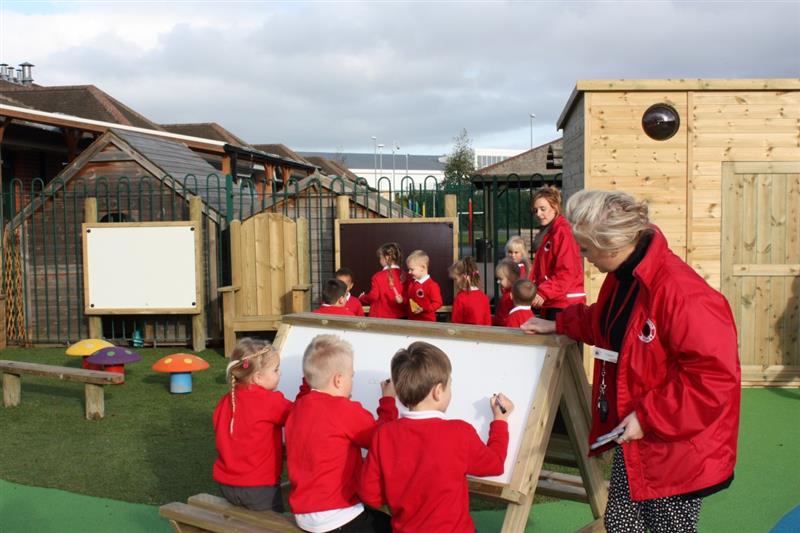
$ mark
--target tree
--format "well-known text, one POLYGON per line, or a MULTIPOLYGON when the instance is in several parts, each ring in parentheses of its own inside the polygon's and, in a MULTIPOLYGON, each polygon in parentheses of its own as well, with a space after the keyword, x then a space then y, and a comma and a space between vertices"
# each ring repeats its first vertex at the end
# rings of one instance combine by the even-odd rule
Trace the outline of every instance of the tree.
POLYGON ((468 134, 466 129, 462 129, 459 135, 454 138, 454 146, 452 152, 448 155, 444 170, 444 185, 459 185, 465 182, 469 182, 471 177, 475 170, 475 154, 471 144, 472 142, 468 134))

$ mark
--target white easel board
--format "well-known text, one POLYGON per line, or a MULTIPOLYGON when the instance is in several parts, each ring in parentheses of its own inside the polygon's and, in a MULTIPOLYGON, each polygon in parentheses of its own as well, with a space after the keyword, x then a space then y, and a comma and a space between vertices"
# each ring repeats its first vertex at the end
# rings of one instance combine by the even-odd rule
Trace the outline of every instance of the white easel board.
POLYGON ((197 284, 202 281, 200 253, 202 249, 197 223, 181 221, 177 222, 113 223, 86 223, 82 224, 84 280, 84 309, 86 314, 195 314, 199 313, 197 284))
MULTIPOLYGON (((493 393, 503 392, 515 403, 515 409, 509 420, 509 448, 503 475, 479 479, 492 484, 508 485, 511 481, 539 383, 539 379, 551 344, 537 344, 548 337, 526 335, 510 329, 390 320, 322 316, 317 314, 299 314, 284 317, 284 324, 275 342, 281 353, 282 374, 279 389, 291 400, 296 396, 302 377, 302 356, 308 343, 318 334, 336 334, 351 343, 354 350, 354 367, 355 373, 352 398, 375 414, 380 394, 380 381, 390 377, 390 361, 395 352, 415 341, 425 341, 440 347, 449 356, 453 368, 452 381, 452 400, 446 414, 448 418, 462 419, 472 424, 485 443, 492 418, 489 399, 493 393)), ((398 404, 401 413, 406 409, 398 404)))

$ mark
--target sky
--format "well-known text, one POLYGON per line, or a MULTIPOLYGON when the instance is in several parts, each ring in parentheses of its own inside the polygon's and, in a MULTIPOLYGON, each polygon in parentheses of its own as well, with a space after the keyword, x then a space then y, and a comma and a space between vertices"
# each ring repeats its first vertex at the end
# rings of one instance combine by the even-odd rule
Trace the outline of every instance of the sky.
POLYGON ((250 143, 283 143, 296 150, 373 153, 373 135, 388 154, 395 141, 401 153, 441 154, 450 152, 454 137, 465 128, 475 148, 529 149, 532 123, 535 146, 560 136, 555 124, 578 79, 745 78, 800 78, 800 0, 747 2, 561 1, 292 2, 239 1, 217 2, 148 1, 24 2, 0 0, 0 63, 32 62, 34 82, 44 85, 76 85, 93 84, 157 123, 216 122, 250 143))

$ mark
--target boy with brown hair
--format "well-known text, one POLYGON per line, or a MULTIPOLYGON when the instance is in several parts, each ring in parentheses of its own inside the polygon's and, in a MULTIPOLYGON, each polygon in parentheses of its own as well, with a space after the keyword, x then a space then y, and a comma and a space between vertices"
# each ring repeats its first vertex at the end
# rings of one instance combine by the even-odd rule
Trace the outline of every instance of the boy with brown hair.
POLYGON ((490 402, 494 419, 490 426, 488 442, 484 444, 474 428, 463 420, 445 420, 444 415, 452 395, 451 365, 446 353, 427 342, 414 342, 406 349, 399 350, 391 360, 392 379, 398 399, 411 410, 400 419, 381 426, 375 433, 362 473, 359 495, 366 504, 376 507, 388 504, 392 514, 391 524, 394 532, 447 531, 474 531, 475 527, 469 514, 467 475, 482 476, 503 474, 509 438, 507 420, 514 407, 512 402, 502 394, 492 396, 490 402))
POLYGON ((505 327, 515 328, 519 327, 533 317, 533 313, 531 307, 532 302, 536 295, 537 289, 535 285, 530 281, 526 279, 519 279, 513 285, 511 290, 514 307, 510 310, 506 320, 505 327))
POLYGON ((325 281, 322 288, 321 306, 314 311, 314 313, 350 316, 354 316, 352 312, 346 307, 346 299, 347 289, 345 284, 339 279, 332 278, 325 281))
POLYGON ((357 495, 358 481, 362 462, 361 449, 369 447, 372 436, 378 424, 398 418, 394 390, 389 380, 381 383, 382 395, 379 403, 377 424, 371 413, 362 407, 360 403, 349 400, 353 383, 353 352, 350 344, 334 335, 326 334, 316 336, 306 349, 303 358, 303 375, 311 390, 297 398, 285 426, 288 474, 291 485, 289 504, 299 527, 306 531, 317 533, 332 531, 355 532, 390 531, 388 516, 375 510, 366 510, 357 495))
POLYGON ((347 267, 340 267, 335 273, 335 277, 344 283, 347 289, 345 307, 349 309, 355 316, 365 316, 364 310, 362 305, 358 298, 351 297, 351 292, 354 285, 354 276, 352 270, 347 267))

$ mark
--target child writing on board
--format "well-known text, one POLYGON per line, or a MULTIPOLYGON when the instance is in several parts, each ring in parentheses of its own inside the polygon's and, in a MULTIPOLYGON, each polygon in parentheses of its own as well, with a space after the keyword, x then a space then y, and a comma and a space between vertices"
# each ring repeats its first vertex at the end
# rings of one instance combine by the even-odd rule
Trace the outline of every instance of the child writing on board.
POLYGON ((475 429, 465 421, 444 419, 452 394, 451 364, 447 355, 437 347, 425 342, 415 342, 394 354, 391 363, 391 373, 398 400, 411 410, 398 420, 383 425, 376 431, 362 471, 359 494, 366 504, 377 507, 387 503, 392 513, 391 524, 394 532, 451 531, 476 531, 469 513, 467 475, 482 476, 503 474, 509 438, 507 421, 514 407, 512 402, 502 394, 490 397, 490 403, 494 420, 490 426, 488 442, 484 445, 475 429))
POLYGON ((528 278, 531 273, 531 264, 526 244, 523 238, 517 235, 518 236, 512 236, 507 242, 505 247, 506 251, 506 255, 516 263, 519 269, 519 278, 528 278))
POLYGON ((526 279, 519 279, 514 284, 511 291, 514 307, 510 310, 506 320, 505 327, 518 328, 534 315, 531 308, 532 299, 536 296, 536 286, 530 281, 526 279))
POLYGON ((346 306, 346 302, 347 288, 344 282, 338 279, 333 278, 325 281, 322 288, 321 305, 313 313, 333 315, 354 316, 352 312, 346 306))
POLYGON ((428 321, 436 322, 436 310, 442 306, 443 302, 440 288, 437 282, 432 279, 428 273, 429 265, 429 256, 422 250, 415 250, 408 256, 407 261, 408 270, 411 277, 407 290, 407 299, 409 303, 409 320, 428 321))
POLYGON ((468 256, 452 264, 448 270, 450 277, 454 282, 458 292, 454 299, 451 319, 452 323, 482 325, 491 325, 491 314, 488 297, 479 287, 480 283, 480 273, 473 257, 468 256))
POLYGON ((519 267, 515 261, 508 257, 501 260, 496 267, 495 274, 500 290, 500 296, 495 306, 495 313, 492 320, 492 325, 499 326, 505 326, 508 314, 514 306, 511 290, 514 283, 520 278, 519 267))
POLYGON ((279 482, 283 464, 282 430, 292 405, 281 393, 275 390, 280 380, 280 355, 268 342, 249 338, 243 338, 238 341, 227 369, 227 376, 231 389, 219 402, 214 411, 213 418, 218 456, 213 466, 213 479, 219 483, 222 494, 229 502, 255 510, 269 510, 283 512, 282 496, 279 482))
POLYGON ((291 485, 289 504, 299 527, 306 531, 315 532, 339 531, 344 532, 390 531, 388 516, 378 511, 366 510, 357 495, 358 483, 362 461, 361 449, 369 447, 373 433, 380 423, 396 419, 398 414, 394 398, 394 390, 389 380, 381 382, 382 396, 379 401, 377 424, 371 413, 358 403, 349 399, 353 383, 353 352, 350 344, 334 335, 325 334, 314 337, 304 353, 302 364, 304 377, 312 390, 297 398, 286 424, 286 439, 288 474, 291 485))
POLYGON ((400 266, 403 259, 402 251, 398 243, 390 242, 380 246, 377 253, 382 270, 372 276, 369 293, 362 293, 359 298, 362 304, 370 306, 369 316, 375 318, 407 318, 407 302, 405 298, 406 284, 406 276, 400 266))
POLYGON ((352 270, 346 267, 340 267, 335 273, 335 277, 343 282, 347 286, 346 301, 345 306, 356 316, 365 316, 363 308, 358 298, 352 297, 351 292, 354 285, 354 276, 352 270))

